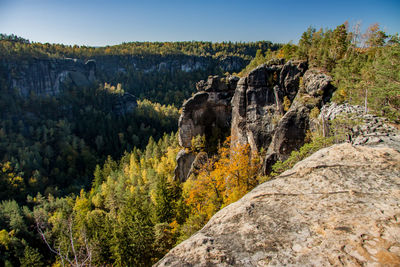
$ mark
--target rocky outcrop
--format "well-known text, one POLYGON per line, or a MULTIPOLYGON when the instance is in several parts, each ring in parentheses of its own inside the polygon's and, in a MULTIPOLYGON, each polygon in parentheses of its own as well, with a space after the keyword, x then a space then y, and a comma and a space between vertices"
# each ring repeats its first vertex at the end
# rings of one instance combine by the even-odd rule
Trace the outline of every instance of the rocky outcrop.
MULTIPOLYGON (((191 148, 191 142, 193 138, 199 135, 205 135, 207 143, 211 146, 220 139, 229 136, 230 132, 231 110, 230 102, 238 79, 234 77, 221 78, 217 76, 210 76, 207 82, 201 81, 196 85, 199 92, 194 95, 183 104, 182 111, 178 124, 179 128, 179 144, 184 148, 191 148)), ((185 159, 177 162, 176 178, 184 182, 187 178, 189 172, 177 171, 178 170, 189 170, 195 156, 194 153, 190 158, 191 162, 185 159), (181 166, 180 162, 188 167, 181 166)))
POLYGON ((113 104, 113 112, 117 115, 124 115, 132 112, 137 106, 137 100, 135 96, 129 93, 125 93, 117 97, 115 102, 113 104))
MULTIPOLYGON (((387 145, 400 151, 400 142, 397 128, 393 125, 391 125, 387 119, 366 113, 364 107, 345 104, 339 105, 334 102, 323 107, 318 118, 318 122, 327 121, 331 121, 338 119, 353 121, 355 125, 348 129, 348 141, 355 145, 371 145, 375 146, 380 145, 387 145)), ((326 131, 329 131, 329 123, 326 126, 326 131)))
POLYGON ((208 82, 204 85, 197 85, 200 86, 204 86, 204 91, 197 93, 183 104, 182 111, 178 124, 179 128, 179 142, 182 147, 190 148, 192 138, 198 135, 205 135, 210 140, 212 137, 213 132, 216 134, 224 133, 228 132, 230 128, 231 112, 231 107, 230 102, 235 88, 229 88, 229 80, 225 78, 220 78, 216 76, 209 78, 208 82), (216 128, 220 133, 215 133, 216 128))
POLYGON ((44 95, 54 96, 58 95, 65 85, 73 85, 79 87, 83 87, 88 86, 95 81, 96 64, 92 59, 86 62, 76 59, 31 59, 23 61, 3 60, 0 63, 7 72, 5 79, 8 83, 10 87, 18 91, 22 97, 26 97, 32 94, 39 96, 46 96, 44 95))
POLYGON ((188 152, 184 149, 183 149, 178 152, 176 159, 177 165, 175 169, 175 178, 181 180, 179 181, 184 182, 187 178, 189 176, 189 172, 191 168, 192 164, 196 157, 195 153, 188 152))
POLYGON ((136 72, 143 74, 149 73, 160 72, 174 73, 175 72, 198 72, 202 73, 206 72, 211 73, 219 70, 222 72, 238 72, 248 64, 248 60, 235 56, 216 58, 209 56, 171 55, 163 56, 159 55, 135 56, 128 56, 109 55, 105 56, 97 56, 92 59, 85 61, 85 59, 51 58, 28 58, 24 60, 0 59, 0 67, 6 74, 5 79, 10 87, 19 91, 21 95, 25 97, 33 93, 39 96, 49 95, 54 96, 58 94, 63 88, 63 84, 74 85, 81 87, 87 86, 91 83, 98 77, 102 83, 106 82, 115 81, 115 77, 118 75, 118 82, 125 83, 128 79, 129 73, 136 72))
POLYGON ((250 144, 253 151, 258 151, 269 147, 279 121, 284 114, 284 109, 283 104, 286 97, 289 101, 293 101, 299 90, 299 80, 308 67, 304 61, 290 61, 283 65, 281 60, 281 62, 263 65, 250 72, 248 76, 241 79, 239 82, 232 101, 232 125, 231 129, 232 143, 250 144))
POLYGON ((296 105, 288 111, 282 118, 278 123, 274 131, 272 139, 267 151, 267 154, 263 166, 263 173, 270 173, 272 165, 276 163, 279 160, 283 161, 287 159, 291 152, 299 148, 304 144, 307 131, 309 127, 309 119, 310 109, 309 109, 303 105, 296 105))
POLYGON ((303 80, 305 92, 306 93, 310 96, 318 98, 322 97, 322 100, 325 102, 329 101, 334 90, 334 88, 331 84, 332 80, 332 78, 326 74, 320 71, 313 69, 309 69, 304 75, 303 80))
MULTIPOLYGON (((307 63, 303 61, 290 61, 286 63, 282 60, 273 60, 253 70, 244 78, 232 77, 221 78, 212 75, 207 81, 200 81, 197 85, 198 93, 184 103, 182 112, 179 122, 179 141, 181 146, 189 148, 193 137, 197 135, 205 135, 207 140, 213 140, 230 135, 232 146, 239 144, 249 144, 252 150, 257 152, 261 150, 267 151, 263 169, 265 173, 269 172, 272 165, 278 160, 285 160, 293 150, 300 148, 304 143, 305 136, 310 127, 309 118, 310 111, 315 107, 319 108, 330 99, 334 88, 331 84, 331 78, 322 72, 312 69, 307 71, 307 63), (301 77, 303 81, 300 85, 301 77)), ((180 180, 186 179, 180 176, 180 180)))
POLYGON ((145 59, 141 56, 101 56, 95 57, 99 71, 107 77, 110 78, 118 74, 124 74, 131 70, 145 73, 160 72, 167 72, 171 73, 180 71, 184 72, 188 72, 212 70, 217 66, 224 72, 237 72, 244 68, 248 63, 249 61, 237 56, 232 56, 220 58, 216 58, 209 56, 198 56, 182 55, 176 54, 178 55, 168 55, 164 56, 158 55, 147 55, 145 59))
POLYGON ((238 201, 226 207, 213 216, 203 229, 170 251, 156 266, 344 266, 400 266, 400 152, 388 147, 378 147, 356 146, 346 143, 322 149, 273 180, 261 184, 238 201))
POLYGON ((331 84, 332 79, 327 75, 315 69, 310 69, 305 72, 303 78, 303 83, 298 90, 296 95, 290 108, 279 121, 273 132, 271 141, 267 149, 267 154, 263 166, 263 172, 267 174, 271 171, 271 166, 279 160, 282 161, 286 160, 294 150, 299 149, 305 142, 307 131, 311 129, 310 120, 310 113, 313 108, 319 108, 331 98, 334 88, 331 84))

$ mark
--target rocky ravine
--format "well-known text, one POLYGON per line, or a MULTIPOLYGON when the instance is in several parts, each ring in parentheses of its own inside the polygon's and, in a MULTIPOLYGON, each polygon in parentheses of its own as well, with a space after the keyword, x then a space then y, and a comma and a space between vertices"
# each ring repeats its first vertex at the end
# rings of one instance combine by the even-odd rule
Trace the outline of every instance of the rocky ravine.
POLYGON ((379 147, 353 146, 348 143, 336 145, 321 150, 295 165, 293 169, 287 171, 275 179, 260 185, 238 201, 226 207, 213 216, 203 229, 170 251, 156 266, 336 266, 400 266, 400 153, 381 142, 379 147))

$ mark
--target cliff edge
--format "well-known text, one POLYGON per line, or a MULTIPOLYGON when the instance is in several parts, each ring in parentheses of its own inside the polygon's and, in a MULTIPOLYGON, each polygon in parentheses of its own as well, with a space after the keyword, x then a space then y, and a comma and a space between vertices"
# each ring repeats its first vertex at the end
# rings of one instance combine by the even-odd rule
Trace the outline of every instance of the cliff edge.
POLYGON ((173 249, 154 266, 332 266, 400 266, 400 152, 382 144, 378 147, 356 146, 346 143, 323 149, 295 165, 293 169, 287 171, 273 180, 261 184, 238 201, 226 207, 213 216, 203 229, 173 249))

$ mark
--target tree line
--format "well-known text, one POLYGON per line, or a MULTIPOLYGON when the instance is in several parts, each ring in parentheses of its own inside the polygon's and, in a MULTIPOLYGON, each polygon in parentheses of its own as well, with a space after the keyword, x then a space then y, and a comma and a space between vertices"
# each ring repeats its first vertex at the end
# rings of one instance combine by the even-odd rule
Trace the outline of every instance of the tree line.
MULTIPOLYGON (((187 181, 181 182, 174 179, 175 159, 180 148, 175 134, 178 111, 174 108, 144 100, 140 102, 133 119, 116 117, 109 111, 113 97, 118 97, 118 93, 109 86, 73 91, 54 105, 64 107, 57 115, 49 114, 53 99, 34 100, 25 104, 24 100, 16 98, 19 102, 1 98, 1 109, 7 111, 0 134, 10 136, 0 149, 7 152, 9 147, 18 146, 23 152, 28 146, 27 154, 13 161, 18 149, 9 153, 10 160, 1 161, 1 180, 8 187, 0 192, 11 192, 0 204, 0 258, 10 266, 40 266, 54 264, 76 266, 149 266, 154 263, 172 248, 200 229, 215 212, 238 199, 258 184, 282 172, 318 149, 343 140, 343 129, 348 127, 349 121, 345 119, 333 123, 331 137, 322 135, 318 132, 307 134, 307 143, 284 162, 277 162, 269 176, 259 176, 262 152, 252 154, 248 145, 232 147, 228 139, 217 141, 215 149, 205 149, 205 138, 201 136, 194 138, 190 150, 202 159, 187 181), (35 176, 19 170, 22 160, 27 159, 33 165, 38 164, 38 155, 50 154, 42 144, 55 144, 51 163, 62 173, 68 173, 70 166, 79 174, 82 170, 74 157, 84 157, 84 150, 93 151, 94 158, 91 171, 85 177, 88 186, 58 194, 57 190, 17 191, 24 187, 29 188, 30 178, 35 176), (40 116, 48 116, 52 122, 44 129, 29 121, 41 121, 40 116), (58 156, 65 163, 64 168, 56 164, 58 156), (39 105, 40 114, 34 112, 33 105, 39 105), (13 196, 19 194, 27 198, 15 200, 13 196), (64 118, 65 123, 60 123, 59 117, 64 118), (128 130, 131 125, 136 125, 134 129, 128 130), (83 101, 83 96, 91 100, 83 101), (16 140, 24 142, 18 145, 16 140)), ((258 64, 265 63, 274 58, 305 59, 311 67, 319 68, 332 76, 337 89, 332 101, 364 104, 368 110, 398 121, 399 116, 399 74, 400 58, 398 36, 388 36, 375 25, 371 26, 364 35, 350 30, 346 23, 334 29, 318 30, 309 27, 297 45, 289 43, 277 51, 259 51, 248 67, 242 71, 242 75, 258 64)), ((318 117, 319 109, 311 112, 314 118, 318 117)), ((52 179, 58 180, 63 175, 54 175, 52 179)), ((44 185, 46 180, 41 178, 39 183, 44 185)))
POLYGON ((333 97, 333 101, 340 103, 346 102, 364 106, 367 111, 386 117, 396 122, 400 122, 400 91, 398 86, 400 81, 399 75, 400 69, 400 38, 398 34, 388 35, 376 24, 371 24, 363 34, 360 29, 359 23, 351 28, 347 22, 332 29, 317 29, 310 27, 302 35, 297 45, 290 43, 284 45, 277 51, 257 52, 255 57, 250 63, 239 75, 244 75, 256 66, 265 63, 274 58, 284 58, 288 60, 298 59, 307 60, 310 67, 317 68, 332 76, 333 82, 337 89, 333 97))
POLYGON ((145 56, 150 55, 184 55, 207 56, 213 57, 236 56, 250 60, 255 54, 258 49, 265 51, 268 49, 276 50, 282 45, 276 44, 269 41, 245 42, 217 42, 195 41, 169 42, 126 42, 118 45, 99 47, 73 45, 55 44, 35 42, 13 35, 0 34, 0 55, 5 56, 11 56, 21 58, 41 57, 48 58, 59 58, 66 57, 87 59, 98 56, 123 55, 141 55, 145 56))

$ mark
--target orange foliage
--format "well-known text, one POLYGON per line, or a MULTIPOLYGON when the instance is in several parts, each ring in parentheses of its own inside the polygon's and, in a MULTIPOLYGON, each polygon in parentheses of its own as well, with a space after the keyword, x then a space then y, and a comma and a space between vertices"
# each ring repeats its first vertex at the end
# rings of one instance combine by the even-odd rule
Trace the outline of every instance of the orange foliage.
POLYGON ((260 161, 258 156, 252 153, 249 145, 237 145, 230 148, 230 137, 228 137, 223 146, 219 148, 217 155, 210 159, 204 164, 196 176, 192 176, 184 185, 185 196, 186 202, 191 209, 192 214, 206 214, 208 219, 221 208, 239 199, 258 184, 257 176, 260 166, 260 161))

